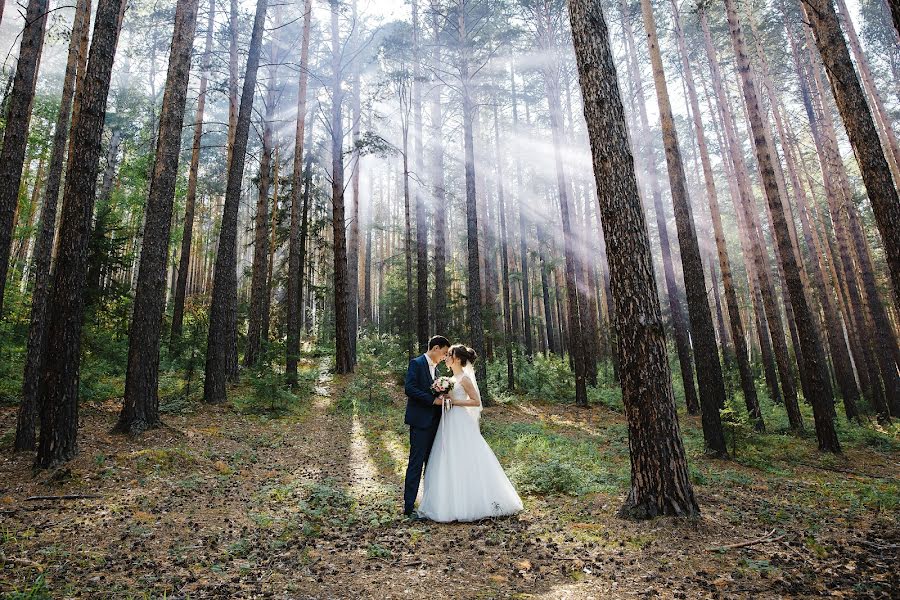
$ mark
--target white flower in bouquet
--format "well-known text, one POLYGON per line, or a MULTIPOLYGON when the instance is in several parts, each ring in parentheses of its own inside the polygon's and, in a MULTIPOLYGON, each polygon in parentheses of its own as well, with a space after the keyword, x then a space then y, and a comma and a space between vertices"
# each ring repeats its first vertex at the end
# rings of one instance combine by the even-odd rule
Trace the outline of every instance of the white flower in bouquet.
POLYGON ((452 378, 445 376, 441 376, 436 378, 431 386, 431 390, 434 395, 438 396, 449 393, 453 388, 455 384, 454 380, 452 378))

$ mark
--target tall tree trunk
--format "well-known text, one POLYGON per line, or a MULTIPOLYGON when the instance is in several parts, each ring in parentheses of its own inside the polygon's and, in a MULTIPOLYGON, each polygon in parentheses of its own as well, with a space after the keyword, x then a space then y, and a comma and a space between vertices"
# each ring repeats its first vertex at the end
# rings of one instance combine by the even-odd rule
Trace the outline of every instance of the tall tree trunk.
POLYGON ((625 3, 621 1, 619 6, 623 19, 626 48, 631 57, 628 65, 632 82, 635 87, 636 100, 640 125, 639 136, 647 144, 645 152, 641 152, 638 160, 643 162, 643 170, 647 173, 655 212, 669 306, 676 347, 682 379, 686 405, 690 414, 696 414, 700 407, 694 381, 694 372, 688 321, 685 315, 672 260, 672 255, 656 161, 654 147, 650 142, 651 137, 642 80, 638 66, 637 51, 625 3))
POLYGON ((825 281, 824 270, 821 264, 822 254, 815 230, 810 226, 807 209, 808 202, 797 172, 796 162, 786 130, 779 99, 776 94, 766 57, 762 49, 758 35, 754 27, 754 35, 763 76, 763 83, 768 94, 778 135, 781 140, 790 179, 793 187, 805 240, 810 254, 810 261, 813 278, 825 322, 826 334, 836 378, 841 392, 847 418, 853 419, 859 416, 856 404, 859 398, 859 394, 853 374, 848 350, 844 339, 843 330, 825 281))
POLYGON ((742 85, 744 99, 751 125, 755 151, 765 192, 774 226, 773 235, 776 239, 788 294, 795 319, 806 378, 801 378, 806 399, 812 404, 819 448, 824 451, 841 452, 832 417, 833 401, 831 386, 823 349, 802 281, 801 266, 792 247, 784 206, 784 199, 779 192, 775 176, 774 160, 766 143, 765 129, 743 32, 735 8, 734 0, 725 0, 729 27, 742 85))
POLYGON ((699 248, 683 165, 657 37, 655 21, 650 0, 641 0, 642 13, 646 31, 660 114, 665 152, 679 241, 695 357, 702 368, 697 370, 697 375, 704 436, 708 449, 720 456, 728 455, 719 413, 719 409, 725 406, 726 395, 707 292, 705 275, 699 248))
POLYGON ((416 179, 415 192, 416 236, 417 295, 416 302, 416 331, 418 346, 421 351, 425 351, 429 335, 428 258, 427 250, 428 238, 428 210, 426 205, 427 199, 419 182, 423 179, 425 169, 424 164, 424 145, 422 115, 421 51, 418 1, 412 0, 413 49, 413 75, 412 90, 413 136, 415 140, 415 159, 416 179))
MULTIPOLYGON (((706 16, 705 10, 700 10, 700 22, 704 37, 704 44, 720 116, 725 134, 725 138, 737 190, 732 199, 736 202, 735 210, 738 216, 738 222, 744 224, 744 234, 740 237, 747 240, 745 259, 752 290, 754 281, 758 284, 759 300, 756 304, 757 309, 761 303, 765 318, 758 314, 760 343, 765 348, 766 335, 763 325, 769 332, 781 385, 781 393, 792 429, 799 430, 803 427, 784 331, 769 273, 767 253, 759 237, 754 217, 755 206, 743 154, 738 145, 734 119, 724 87, 706 16)), ((766 378, 771 381, 771 374, 766 378)))
POLYGON ((541 266, 542 304, 543 304, 547 343, 547 347, 550 353, 557 354, 561 352, 555 330, 552 306, 549 290, 549 276, 553 269, 549 261, 547 254, 547 245, 549 241, 546 236, 544 227, 539 223, 537 226, 537 238, 539 250, 541 266))
POLYGON ((193 239, 193 228, 195 217, 196 195, 205 108, 209 73, 211 66, 213 32, 215 25, 215 0, 209 0, 205 47, 196 109, 194 117, 194 128, 192 142, 192 149, 185 203, 185 213, 179 263, 174 297, 171 336, 173 342, 181 337, 183 328, 184 307, 187 293, 187 283, 193 239))
MULTIPOLYGON (((433 129, 431 176, 433 180, 433 196, 435 237, 434 258, 435 280, 435 332, 444 335, 448 326, 447 295, 448 289, 446 261, 447 216, 445 203, 446 199, 443 160, 444 155, 442 126, 443 122, 441 98, 441 87, 437 80, 433 83, 430 118, 433 129)), ((435 65, 441 64, 441 46, 439 42, 441 34, 441 13, 437 0, 431 0, 432 46, 432 60, 435 65)))
POLYGON ((900 305, 900 200, 883 149, 880 144, 877 129, 852 62, 831 0, 802 0, 801 5, 814 34, 816 44, 829 75, 829 82, 857 160, 883 242, 887 261, 893 283, 895 301, 900 305))
MULTIPOLYGON (((352 68, 352 125, 351 129, 352 147, 352 174, 351 179, 353 207, 349 220, 348 247, 348 292, 348 321, 350 361, 354 367, 357 360, 357 344, 359 324, 359 264, 360 230, 359 226, 360 212, 360 182, 361 156, 359 148, 361 118, 359 57, 354 57, 352 68)), ((354 37, 358 37, 357 26, 358 28, 357 0, 353 0, 351 21, 354 25, 354 37)), ((353 42, 355 47, 359 48, 358 39, 353 42)))
POLYGON ((668 363, 663 325, 654 276, 649 238, 630 153, 624 113, 605 21, 600 3, 589 0, 568 0, 569 12, 584 102, 584 109, 591 146, 601 218, 604 228, 611 274, 611 285, 616 305, 616 326, 623 397, 628 423, 632 475, 631 488, 622 513, 638 518, 651 518, 661 514, 691 516, 700 513, 688 474, 687 461, 680 435, 668 363))
POLYGON ((19 52, 10 100, 5 115, 5 126, 0 153, 0 208, 0 314, 1 316, 12 241, 15 226, 14 217, 17 207, 37 77, 46 28, 49 0, 29 0, 25 15, 25 26, 22 32, 19 52))
POLYGON ((549 107, 551 130, 553 141, 565 260, 565 283, 568 306, 568 346, 574 369, 575 380, 576 404, 583 406, 587 405, 585 361, 579 307, 578 282, 576 278, 577 260, 575 253, 575 242, 571 222, 569 200, 569 193, 562 154, 562 148, 565 143, 562 128, 562 117, 559 105, 559 75, 555 65, 545 70, 544 76, 549 107))
POLYGON ((42 379, 46 391, 40 406, 40 436, 35 464, 39 468, 46 468, 70 459, 77 453, 78 407, 78 389, 87 251, 90 234, 102 132, 112 67, 124 8, 123 0, 100 0, 96 13, 89 61, 82 86, 77 90, 71 134, 72 143, 67 164, 60 229, 56 246, 56 262, 53 273, 53 283, 48 305, 48 327, 46 356, 54 358, 46 362, 42 379))
POLYGON ((158 391, 159 375, 159 350, 163 316, 165 309, 165 290, 169 240, 187 88, 190 73, 191 53, 195 32, 199 0, 179 0, 176 6, 175 20, 157 141, 156 155, 147 203, 137 288, 129 337, 129 348, 123 405, 114 431, 136 434, 160 424, 158 391))
POLYGON ((211 403, 223 403, 226 399, 226 380, 237 376, 231 374, 230 352, 236 357, 237 308, 237 240, 238 216, 248 137, 268 0, 257 0, 256 12, 251 37, 243 85, 228 169, 225 198, 216 259, 211 303, 204 387, 204 401, 211 403))
POLYGON ((347 250, 344 187, 343 140, 343 125, 342 106, 344 93, 342 87, 342 52, 340 43, 338 22, 339 0, 330 0, 331 13, 332 88, 331 140, 332 160, 332 223, 334 251, 334 299, 335 323, 336 373, 341 374, 353 372, 353 362, 350 341, 351 336, 349 311, 347 250))
POLYGON ((415 312, 413 300, 413 265, 412 232, 411 200, 410 187, 409 158, 409 127, 408 114, 404 117, 406 121, 401 125, 402 131, 402 155, 404 214, 404 247, 406 294, 406 304, 408 311, 404 316, 405 329, 404 333, 408 356, 411 359, 416 350, 415 317, 415 312))
MULTIPOLYGON (((852 217, 855 213, 848 176, 840 154, 832 115, 825 104, 825 90, 812 48, 813 42, 811 32, 805 30, 810 60, 807 64, 812 85, 816 91, 815 98, 811 97, 807 78, 801 74, 801 92, 820 160, 827 198, 839 251, 839 262, 842 268, 836 271, 842 275, 849 301, 849 320, 856 332, 858 350, 862 357, 858 363, 862 370, 868 370, 867 398, 883 420, 888 419, 890 411, 884 393, 890 382, 896 380, 894 362, 888 358, 893 355, 890 336, 885 335, 891 330, 885 319, 878 320, 884 313, 876 291, 870 300, 863 297, 873 290, 864 284, 860 286, 860 279, 873 286, 871 263, 865 260, 868 252, 864 241, 853 234, 852 217), (881 384, 880 375, 884 377, 885 389, 881 384)), ((793 52, 797 55, 796 45, 788 29, 793 52)))
POLYGON ((49 163, 46 189, 32 261, 32 270, 35 275, 32 297, 22 390, 22 397, 18 413, 14 450, 34 450, 36 442, 35 428, 38 417, 38 401, 41 396, 40 380, 42 372, 47 342, 47 308, 50 292, 52 251, 55 234, 59 192, 64 164, 77 74, 84 70, 87 58, 86 53, 82 51, 82 40, 88 35, 91 0, 79 0, 75 13, 70 38, 60 106, 54 131, 53 144, 49 163))
MULTIPOLYGON (((286 297, 287 309, 286 375, 288 383, 294 388, 297 384, 297 366, 300 350, 300 345, 303 274, 303 263, 301 259, 305 252, 301 244, 301 229, 305 224, 308 208, 305 195, 301 217, 301 189, 303 174, 304 135, 306 122, 309 52, 312 12, 312 0, 305 0, 298 87, 294 153, 292 167, 289 251, 288 264, 288 280, 286 297)), ((311 153, 311 149, 306 148, 307 154, 311 153)))
POLYGON ((267 331, 263 330, 263 313, 266 309, 265 298, 268 294, 266 289, 267 271, 267 261, 269 253, 269 193, 272 176, 273 132, 272 121, 274 117, 274 95, 270 91, 268 95, 258 180, 258 191, 255 218, 252 267, 247 342, 244 360, 245 367, 254 367, 260 359, 263 345, 267 342, 267 331))
POLYGON ((497 102, 495 97, 493 109, 497 168, 498 196, 498 207, 500 226, 501 245, 500 252, 502 287, 503 317, 505 337, 505 357, 507 365, 507 389, 512 391, 515 387, 515 381, 513 359, 513 335, 510 293, 508 245, 505 199, 503 161, 503 153, 501 141, 497 102))
MULTIPOLYGON (((527 217, 525 213, 524 184, 520 154, 517 152, 515 156, 518 213, 519 235, 519 249, 522 289, 523 330, 526 356, 530 358, 534 351, 531 317, 531 292, 529 282, 529 266, 527 242, 529 225, 527 217)), ((515 79, 515 71, 512 66, 510 70, 513 127, 514 131, 519 131, 519 125, 515 79)))
MULTIPOLYGON (((460 55, 459 72, 462 90, 462 102, 466 203, 466 221, 468 261, 467 308, 468 326, 473 348, 479 356, 485 357, 484 333, 481 294, 481 274, 478 241, 479 235, 477 209, 473 130, 474 106, 471 87, 467 25, 466 20, 467 0, 459 0, 459 29, 460 55)), ((482 390, 482 400, 485 405, 490 404, 487 382, 486 360, 476 361, 476 377, 485 384, 482 390)))
POLYGON ((844 0, 837 0, 837 8, 844 23, 843 29, 849 41, 851 50, 856 61, 856 65, 860 72, 862 88, 866 93, 872 109, 874 119, 881 137, 886 159, 890 167, 896 185, 900 185, 900 147, 892 127, 891 119, 886 110, 880 93, 875 84, 875 80, 867 59, 863 51, 856 31, 844 0))
MULTIPOLYGON (((692 70, 681 26, 678 6, 675 0, 671 0, 676 36, 681 60, 682 72, 687 90, 694 123, 694 128, 703 171, 707 199, 709 206, 729 317, 729 321, 735 352, 743 395, 747 409, 757 431, 765 431, 746 345, 743 323, 741 317, 729 259, 712 166, 707 147, 700 109, 693 78, 692 70)), ((711 264, 710 271, 715 271, 711 264)), ((717 294, 715 300, 719 303, 717 294)))

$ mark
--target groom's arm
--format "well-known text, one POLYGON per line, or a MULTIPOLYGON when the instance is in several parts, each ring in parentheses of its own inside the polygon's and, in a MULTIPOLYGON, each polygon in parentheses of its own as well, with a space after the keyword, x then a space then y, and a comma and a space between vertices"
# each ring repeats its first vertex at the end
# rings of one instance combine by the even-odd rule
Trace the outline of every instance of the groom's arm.
POLYGON ((411 400, 424 406, 430 406, 436 403, 434 397, 428 390, 422 389, 417 383, 416 371, 417 365, 415 359, 410 361, 406 375, 404 388, 406 394, 411 400))

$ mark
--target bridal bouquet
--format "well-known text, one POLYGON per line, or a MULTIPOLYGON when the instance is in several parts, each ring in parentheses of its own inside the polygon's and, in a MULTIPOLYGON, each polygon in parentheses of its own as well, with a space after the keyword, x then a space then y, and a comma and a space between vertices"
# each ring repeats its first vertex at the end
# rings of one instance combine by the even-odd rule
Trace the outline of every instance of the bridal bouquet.
POLYGON ((452 378, 445 376, 441 376, 436 378, 431 386, 431 391, 434 396, 438 396, 449 393, 453 388, 455 384, 452 378))
MULTIPOLYGON (((431 391, 435 397, 439 396, 443 394, 448 394, 453 388, 455 384, 452 378, 445 376, 441 376, 436 378, 431 387, 431 391)), ((443 406, 444 410, 449 410, 451 406, 451 402, 449 397, 444 398, 443 406)))

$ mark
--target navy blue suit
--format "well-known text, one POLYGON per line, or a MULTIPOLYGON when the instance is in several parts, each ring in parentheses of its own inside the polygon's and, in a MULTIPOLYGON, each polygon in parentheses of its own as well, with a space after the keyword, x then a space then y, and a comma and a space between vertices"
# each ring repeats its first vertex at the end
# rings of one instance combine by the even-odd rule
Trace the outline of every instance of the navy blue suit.
POLYGON ((423 469, 426 465, 436 435, 442 412, 441 405, 434 405, 434 396, 430 389, 434 380, 431 375, 427 357, 422 355, 410 361, 405 379, 405 392, 408 398, 404 422, 410 427, 410 449, 404 489, 404 513, 412 512, 417 495, 423 469))

